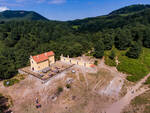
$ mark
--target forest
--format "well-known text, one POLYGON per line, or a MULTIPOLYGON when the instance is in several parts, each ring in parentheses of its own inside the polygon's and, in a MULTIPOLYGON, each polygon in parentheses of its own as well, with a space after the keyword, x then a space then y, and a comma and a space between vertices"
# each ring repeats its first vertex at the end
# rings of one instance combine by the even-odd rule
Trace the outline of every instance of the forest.
MULTIPOLYGON (((66 22, 46 20, 23 20, 19 21, 15 20, 9 21, 1 21, 0 24, 0 78, 1 80, 10 78, 16 75, 18 69, 23 67, 29 65, 29 59, 30 55, 34 55, 51 50, 55 52, 57 60, 61 54, 68 55, 72 57, 80 56, 80 55, 88 53, 90 51, 94 50, 92 55, 97 58, 101 58, 104 56, 104 52, 113 48, 115 48, 120 51, 126 50, 125 55, 129 58, 134 59, 138 59, 140 56, 143 48, 150 48, 150 8, 147 6, 143 7, 143 5, 136 5, 131 7, 127 7, 123 9, 117 10, 117 12, 110 13, 110 14, 93 18, 87 18, 82 20, 66 21, 66 22), (138 11, 136 7, 138 7, 138 11)), ((113 59, 115 53, 112 52, 110 58, 113 59)))

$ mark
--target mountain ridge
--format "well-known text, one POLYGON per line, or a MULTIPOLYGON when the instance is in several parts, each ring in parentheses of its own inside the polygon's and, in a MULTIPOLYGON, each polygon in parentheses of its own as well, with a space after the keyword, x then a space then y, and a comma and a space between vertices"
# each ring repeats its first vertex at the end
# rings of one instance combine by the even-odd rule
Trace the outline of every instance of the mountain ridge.
POLYGON ((18 10, 5 10, 7 11, 0 12, 0 20, 3 21, 20 20, 49 20, 47 18, 33 11, 18 10))
POLYGON ((134 5, 126 6, 122 8, 115 10, 108 14, 109 15, 121 14, 125 14, 132 13, 144 10, 150 8, 150 5, 146 4, 147 5, 140 4, 136 4, 134 5))

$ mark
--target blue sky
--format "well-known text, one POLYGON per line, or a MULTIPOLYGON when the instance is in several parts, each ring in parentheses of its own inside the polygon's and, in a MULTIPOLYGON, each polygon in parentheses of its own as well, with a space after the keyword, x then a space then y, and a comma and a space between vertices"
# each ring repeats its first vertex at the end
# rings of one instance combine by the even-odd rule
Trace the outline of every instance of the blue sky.
POLYGON ((7 9, 14 10, 22 10, 35 11, 48 18, 54 20, 71 20, 97 16, 104 15, 109 13, 112 11, 125 6, 136 4, 150 4, 150 0, 0 0, 0 11, 3 11, 7 9))

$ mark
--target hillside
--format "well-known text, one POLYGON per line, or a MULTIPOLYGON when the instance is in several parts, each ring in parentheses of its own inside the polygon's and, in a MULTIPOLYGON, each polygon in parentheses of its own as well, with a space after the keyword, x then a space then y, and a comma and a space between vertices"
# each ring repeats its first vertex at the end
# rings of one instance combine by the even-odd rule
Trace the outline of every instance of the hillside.
POLYGON ((0 113, 9 109, 17 113, 24 113, 31 112, 35 113, 39 112, 50 113, 99 113, 103 112, 112 113, 121 113, 124 107, 124 113, 132 112, 143 113, 150 113, 149 103, 150 97, 150 20, 150 5, 132 5, 117 10, 107 15, 64 22, 47 20, 47 19, 35 12, 23 11, 5 11, 0 14, 0 91, 0 109, 0 113), (27 67, 30 72, 30 60, 29 62, 30 55, 34 56, 49 51, 54 51, 57 62, 50 67, 51 69, 46 73, 37 73, 44 79, 45 75, 51 77, 51 79, 43 81, 31 76, 18 74, 18 69, 27 67), (62 53, 66 58, 68 55, 72 58, 80 56, 80 59, 87 62, 93 61, 95 65, 94 68, 83 68, 85 67, 75 65, 70 68, 70 64, 61 61, 60 56, 62 53), (53 72, 57 70, 57 77, 53 72), (39 109, 37 105, 41 105, 39 109))
POLYGON ((134 6, 130 6, 123 8, 122 8, 111 13, 107 15, 101 16, 90 18, 83 19, 81 20, 69 21, 68 23, 74 27, 77 27, 79 32, 97 32, 101 30, 103 30, 109 28, 116 28, 121 27, 128 25, 132 25, 134 26, 137 22, 142 23, 146 22, 144 21, 149 21, 150 15, 150 5, 132 5, 134 6))
MULTIPOLYGON (((143 10, 144 5, 139 5, 139 10, 129 15, 122 14, 108 15, 90 18, 79 20, 65 22, 53 21, 32 21, 40 19, 45 17, 35 16, 32 15, 39 15, 36 13, 23 11, 20 17, 21 12, 7 11, 3 12, 1 17, 6 18, 5 20, 12 20, 16 18, 19 20, 32 20, 30 21, 7 21, 0 24, 0 79, 5 79, 10 78, 17 73, 17 69, 25 66, 29 65, 29 56, 52 50, 53 52, 54 50, 57 60, 62 53, 65 56, 75 57, 80 55, 85 54, 99 58, 106 57, 106 61, 108 65, 116 66, 114 59, 117 55, 119 61, 123 63, 117 66, 118 70, 135 76, 128 77, 128 80, 133 81, 138 81, 149 72, 149 64, 144 62, 149 62, 150 34, 150 11, 149 7, 143 10), (89 54, 86 52, 93 50, 94 47, 94 51, 89 54), (143 65, 137 65, 137 63, 141 63, 143 65), (125 68, 129 66, 135 68, 125 68), (104 55, 108 51, 110 53, 104 55), (13 16, 12 13, 16 13, 13 16)), ((136 5, 131 7, 138 7, 136 5)), ((129 14, 130 12, 125 11, 129 14)))
POLYGON ((18 11, 6 10, 8 11, 0 12, 0 21, 5 21, 20 20, 48 20, 48 19, 35 12, 31 11, 27 11, 19 10, 18 11))
POLYGON ((117 10, 111 12, 109 15, 123 14, 128 14, 137 12, 150 8, 150 5, 130 5, 132 6, 127 6, 117 10))

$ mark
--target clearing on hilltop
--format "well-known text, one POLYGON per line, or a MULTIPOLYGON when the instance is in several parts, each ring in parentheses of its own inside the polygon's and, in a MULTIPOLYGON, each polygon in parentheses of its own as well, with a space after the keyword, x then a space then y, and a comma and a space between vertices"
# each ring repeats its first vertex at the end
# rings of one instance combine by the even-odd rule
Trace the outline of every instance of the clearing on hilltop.
MULTIPOLYGON (((114 11, 106 15, 69 21, 57 21, 49 20, 37 13, 32 11, 25 11, 21 10, 13 11, 9 10, 0 12, 0 113, 71 113, 140 113, 150 113, 149 103, 150 85, 150 5, 132 5, 114 11)), ((57 3, 53 1, 48 4, 51 5, 58 5, 67 4, 66 1, 57 3)), ((34 2, 34 8, 37 4, 41 4, 41 6, 48 1, 43 1, 34 2)), ((4 7, 0 7, 0 10, 5 10, 2 8, 8 9, 4 7)), ((24 2, 27 0, 19 1, 16 3, 24 2)))

